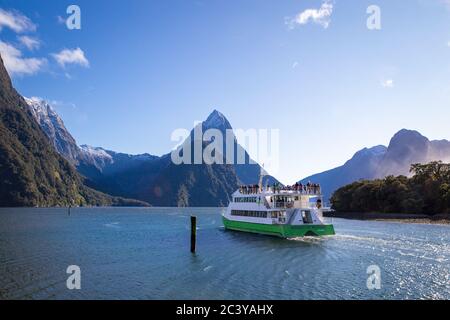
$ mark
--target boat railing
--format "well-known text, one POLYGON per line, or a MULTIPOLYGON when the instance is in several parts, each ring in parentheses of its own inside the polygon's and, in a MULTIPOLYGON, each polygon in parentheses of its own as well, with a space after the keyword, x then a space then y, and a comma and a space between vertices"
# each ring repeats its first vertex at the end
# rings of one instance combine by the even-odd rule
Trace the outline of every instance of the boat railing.
POLYGON ((298 195, 314 195, 318 196, 322 195, 321 190, 320 188, 314 188, 303 190, 299 190, 284 188, 279 188, 281 189, 275 188, 269 188, 263 190, 270 193, 286 193, 298 195))
POLYGON ((262 193, 285 193, 301 195, 311 195, 322 196, 321 186, 311 186, 309 187, 305 186, 301 188, 289 187, 278 187, 246 188, 240 187, 239 192, 244 195, 249 195, 262 193))
MULTIPOLYGON (((276 190, 270 189, 264 189, 263 192, 275 194, 280 194, 299 195, 303 195, 318 196, 322 196, 321 190, 317 191, 300 191, 284 189, 274 189, 276 190)), ((261 193, 241 192, 241 195, 256 195, 261 193)))
MULTIPOLYGON (((292 202, 275 202, 272 207, 272 208, 281 209, 289 209, 294 208, 294 203, 292 202)), ((305 205, 303 205, 302 204, 301 209, 318 209, 317 204, 317 203, 310 202, 305 205)), ((269 206, 268 208, 270 208, 269 206)), ((267 208, 267 205, 266 206, 267 208)))

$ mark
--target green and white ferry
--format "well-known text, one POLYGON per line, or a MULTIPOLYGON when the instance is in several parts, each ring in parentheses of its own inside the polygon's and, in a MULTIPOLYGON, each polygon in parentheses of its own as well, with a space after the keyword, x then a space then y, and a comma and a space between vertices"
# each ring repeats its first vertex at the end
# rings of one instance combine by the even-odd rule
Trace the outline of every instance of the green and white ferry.
POLYGON ((325 224, 323 218, 323 200, 319 185, 296 185, 288 188, 261 186, 261 180, 259 185, 249 186, 242 186, 237 191, 232 194, 232 199, 227 208, 222 215, 224 228, 232 230, 278 236, 284 238, 291 238, 309 236, 326 236, 335 234, 334 228, 332 224, 325 224))

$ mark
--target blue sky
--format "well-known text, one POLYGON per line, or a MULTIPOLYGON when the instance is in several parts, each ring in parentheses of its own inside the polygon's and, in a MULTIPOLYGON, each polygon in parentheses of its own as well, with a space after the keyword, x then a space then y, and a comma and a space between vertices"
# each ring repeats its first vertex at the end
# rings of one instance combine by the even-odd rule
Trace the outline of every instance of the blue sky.
POLYGON ((415 129, 432 139, 449 139, 450 99, 450 2, 445 0, 398 0, 394 1, 364 0, 305 1, 299 0, 258 0, 100 1, 0 0, 0 48, 11 56, 9 69, 16 87, 24 96, 38 96, 52 101, 78 143, 100 146, 120 152, 165 154, 175 145, 170 139, 171 132, 178 128, 190 129, 196 120, 204 120, 214 108, 222 112, 235 128, 280 129, 280 169, 276 176, 286 183, 291 183, 307 175, 339 166, 362 147, 388 143, 393 134, 402 128, 415 129), (60 20, 67 17, 66 9, 71 3, 81 7, 81 30, 68 30, 60 20), (381 8, 381 30, 370 30, 366 27, 367 7, 373 4, 381 8), (286 23, 308 10, 302 23, 286 23), (23 24, 11 25, 8 14, 23 24))

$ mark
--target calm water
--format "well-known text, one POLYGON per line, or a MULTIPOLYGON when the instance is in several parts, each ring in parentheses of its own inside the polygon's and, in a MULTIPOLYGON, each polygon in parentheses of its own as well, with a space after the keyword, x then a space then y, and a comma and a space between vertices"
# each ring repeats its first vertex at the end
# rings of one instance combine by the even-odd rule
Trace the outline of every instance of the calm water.
POLYGON ((226 231, 221 226, 220 209, 130 209, 115 208, 111 209, 73 209, 70 216, 63 209, 0 209, 0 299, 7 299, 217 299, 402 299, 450 299, 450 230, 448 226, 356 221, 332 219, 338 236, 322 239, 285 240, 271 237, 226 231), (191 255, 189 251, 189 215, 195 213, 198 217, 198 234, 197 255, 191 255), (81 269, 81 290, 66 289, 67 265, 78 265, 81 269), (381 290, 367 290, 367 266, 376 264, 381 268, 381 290))

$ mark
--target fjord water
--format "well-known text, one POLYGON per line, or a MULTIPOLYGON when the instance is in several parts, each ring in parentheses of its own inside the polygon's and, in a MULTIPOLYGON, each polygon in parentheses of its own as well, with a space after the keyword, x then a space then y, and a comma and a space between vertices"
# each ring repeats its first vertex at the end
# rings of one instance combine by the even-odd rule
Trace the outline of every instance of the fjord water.
POLYGON ((222 209, 214 208, 104 208, 88 209, 76 208, 68 215, 67 209, 0 209, 0 299, 450 299, 450 226, 358 221, 333 219, 337 235, 321 239, 313 238, 287 240, 271 237, 223 230, 220 214, 222 209), (68 265, 78 265, 81 269, 81 290, 68 290, 66 286, 68 265), (381 271, 381 290, 367 289, 367 268, 371 265, 378 265, 381 271), (198 217, 197 253, 193 256, 189 251, 190 232, 189 227, 191 213, 198 217))

